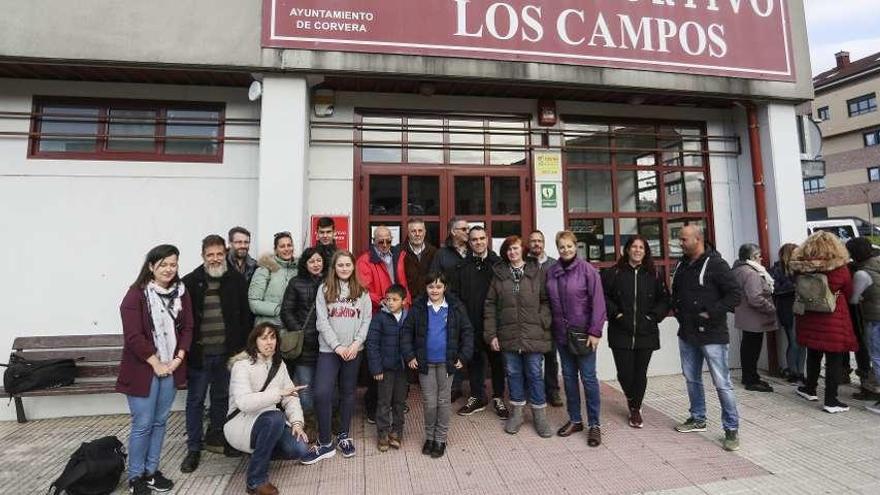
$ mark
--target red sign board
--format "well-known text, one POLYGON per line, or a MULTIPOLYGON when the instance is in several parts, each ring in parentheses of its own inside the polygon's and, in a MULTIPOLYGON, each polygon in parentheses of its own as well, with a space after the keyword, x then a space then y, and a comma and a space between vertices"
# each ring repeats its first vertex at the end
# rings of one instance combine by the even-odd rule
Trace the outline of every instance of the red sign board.
POLYGON ((336 232, 335 241, 337 248, 344 250, 349 250, 349 217, 347 216, 319 215, 312 215, 310 225, 310 246, 315 246, 317 243, 317 224, 319 219, 325 216, 333 219, 336 232))
POLYGON ((262 45, 266 47, 318 50, 439 56, 611 67, 784 81, 795 80, 787 0, 362 0, 264 0, 262 45))

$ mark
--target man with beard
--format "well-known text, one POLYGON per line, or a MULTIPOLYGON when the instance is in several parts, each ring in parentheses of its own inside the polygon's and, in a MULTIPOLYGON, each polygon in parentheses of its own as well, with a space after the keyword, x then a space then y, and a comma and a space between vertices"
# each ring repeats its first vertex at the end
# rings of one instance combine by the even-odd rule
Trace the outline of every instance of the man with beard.
MULTIPOLYGON (((562 407, 564 404, 560 396, 560 391, 558 379, 559 368, 558 363, 555 342, 553 349, 544 355, 545 366, 544 371, 545 393, 549 404, 554 407, 562 407)), ((535 230, 529 234, 528 243, 529 251, 528 256, 536 261, 546 273, 550 267, 557 263, 557 260, 547 255, 545 249, 545 241, 544 234, 539 230, 535 230)))
POLYGON ((243 276, 249 284, 257 268, 257 261, 249 255, 249 250, 251 239, 251 234, 246 228, 239 226, 231 228, 228 234, 228 240, 230 245, 227 258, 228 265, 234 269, 243 276))
POLYGON ((181 465, 181 471, 185 473, 193 472, 198 466, 203 442, 203 415, 205 398, 210 387, 210 423, 205 439, 205 448, 210 451, 230 455, 235 453, 225 445, 223 427, 227 416, 230 375, 227 365, 228 358, 244 349, 252 321, 247 295, 247 282, 239 272, 228 269, 224 239, 217 235, 209 235, 202 240, 202 264, 182 279, 191 297, 194 323, 192 344, 188 357, 188 390, 186 407, 187 453, 181 465))
POLYGON ((323 269, 325 275, 327 271, 333 255, 337 249, 336 242, 336 232, 335 223, 333 219, 329 217, 320 217, 317 222, 316 229, 317 239, 315 247, 324 260, 323 269))

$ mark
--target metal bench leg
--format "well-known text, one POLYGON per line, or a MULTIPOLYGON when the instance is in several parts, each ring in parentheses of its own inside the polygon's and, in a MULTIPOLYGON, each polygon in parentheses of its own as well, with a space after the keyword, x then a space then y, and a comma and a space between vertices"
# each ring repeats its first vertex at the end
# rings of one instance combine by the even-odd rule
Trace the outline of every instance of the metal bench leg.
POLYGON ((25 414, 21 397, 14 397, 15 406, 17 418, 18 423, 26 423, 27 419, 25 414))

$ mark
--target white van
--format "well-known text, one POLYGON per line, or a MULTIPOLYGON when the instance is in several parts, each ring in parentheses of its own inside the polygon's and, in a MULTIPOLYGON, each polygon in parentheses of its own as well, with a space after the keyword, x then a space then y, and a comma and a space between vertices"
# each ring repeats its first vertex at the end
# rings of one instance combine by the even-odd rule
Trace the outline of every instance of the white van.
POLYGON ((810 235, 819 231, 826 231, 831 233, 840 238, 844 244, 851 239, 856 238, 861 236, 858 227, 853 219, 839 218, 841 219, 831 219, 811 221, 807 221, 807 234, 810 235))

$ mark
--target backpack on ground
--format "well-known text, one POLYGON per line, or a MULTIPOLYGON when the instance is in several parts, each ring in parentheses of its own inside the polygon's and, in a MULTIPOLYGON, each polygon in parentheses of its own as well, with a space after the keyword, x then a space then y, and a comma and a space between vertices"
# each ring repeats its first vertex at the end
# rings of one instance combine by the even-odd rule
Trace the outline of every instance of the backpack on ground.
POLYGON ((801 316, 807 312, 828 313, 832 313, 835 311, 837 302, 837 294, 831 291, 828 283, 828 279, 826 275, 822 273, 802 273, 797 275, 795 282, 795 300, 793 306, 793 312, 801 316))
POLYGON ((5 391, 13 395, 31 390, 59 387, 73 384, 76 374, 76 365, 74 359, 64 359, 30 360, 14 354, 10 358, 9 364, 3 365, 7 367, 3 377, 5 391))
POLYGON ((53 495, 64 493, 71 495, 108 495, 114 491, 125 468, 126 453, 122 444, 116 436, 108 436, 89 442, 82 443, 78 449, 72 454, 62 474, 50 485, 49 493, 53 495))

